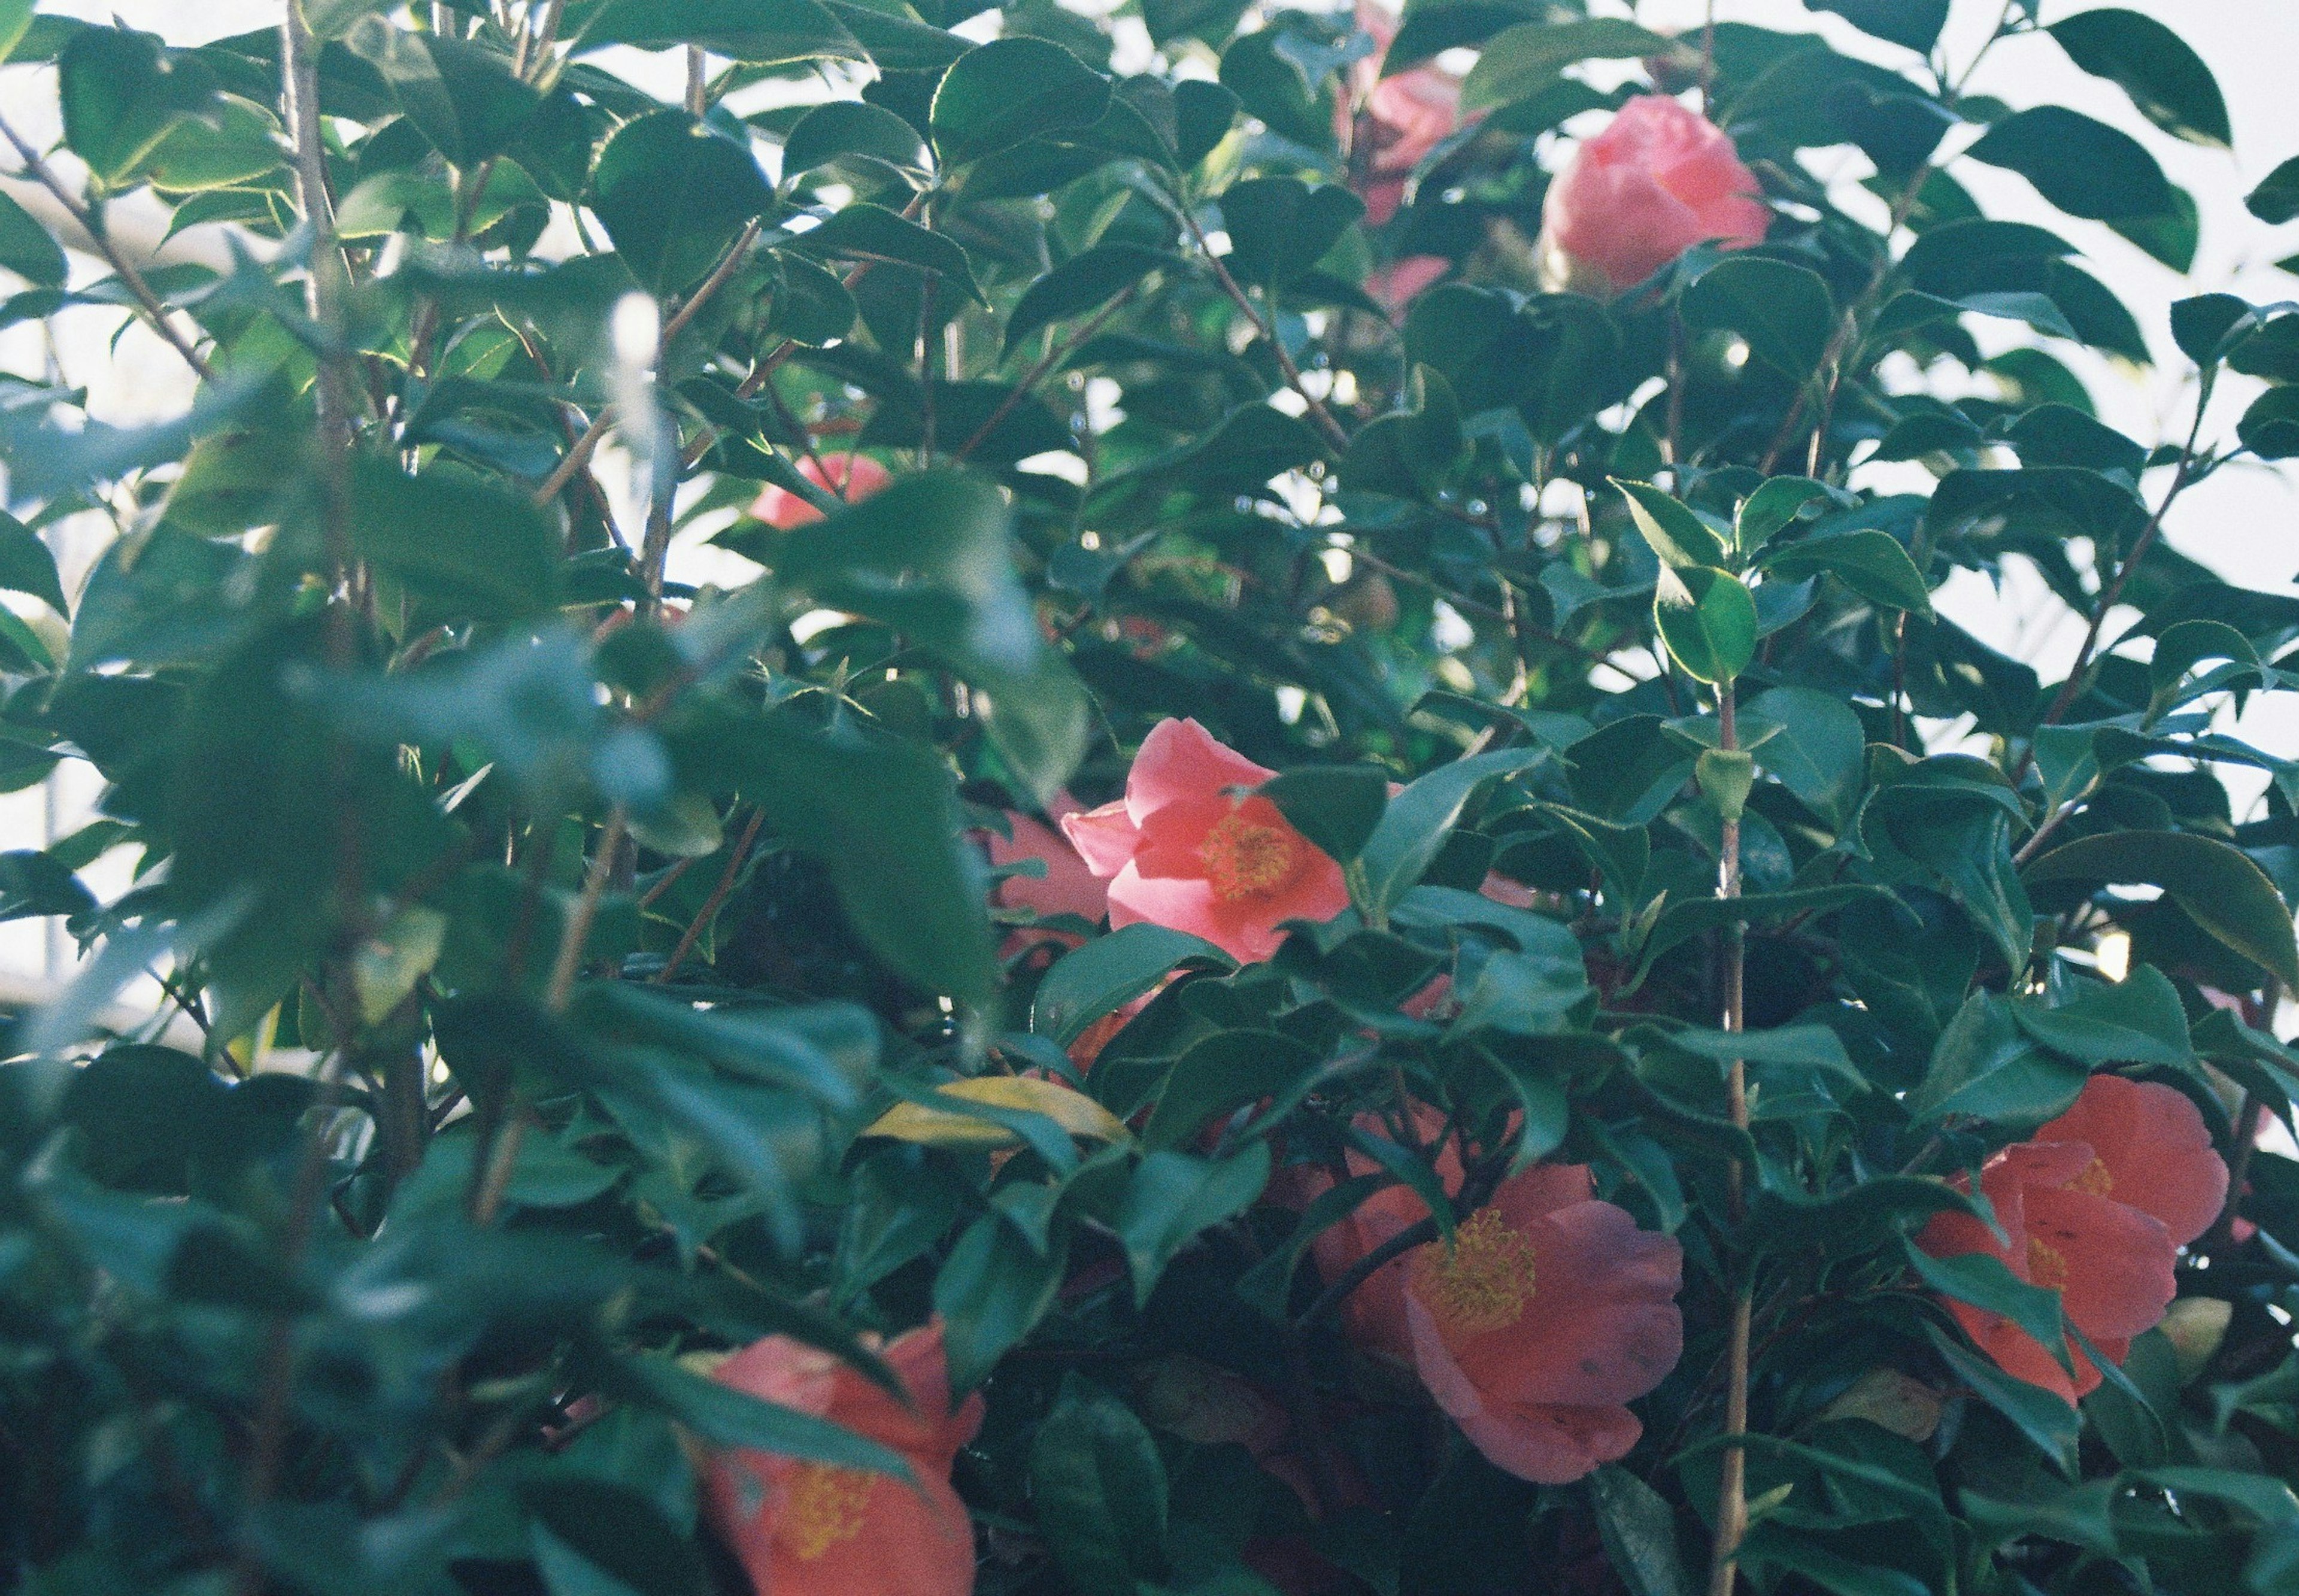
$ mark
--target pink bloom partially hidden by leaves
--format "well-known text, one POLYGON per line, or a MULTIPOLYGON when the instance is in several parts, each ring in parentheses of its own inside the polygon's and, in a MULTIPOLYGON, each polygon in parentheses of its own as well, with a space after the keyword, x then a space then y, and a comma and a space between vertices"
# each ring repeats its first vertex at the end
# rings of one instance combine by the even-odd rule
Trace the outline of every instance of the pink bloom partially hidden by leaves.
MULTIPOLYGON (((856 503, 889 486, 892 478, 884 466, 868 456, 836 452, 801 458, 797 469, 807 480, 834 497, 856 503)), ((775 485, 765 487, 751 508, 751 517, 780 530, 789 530, 826 519, 823 511, 802 496, 775 485)))
MULTIPOLYGON (((1366 204, 1366 221, 1378 227, 1391 219, 1402 203, 1409 178, 1421 161, 1459 128, 1462 79, 1432 64, 1419 65, 1389 77, 1381 77, 1382 64, 1399 27, 1397 19, 1376 0, 1358 0, 1356 25, 1376 41, 1374 55, 1359 63, 1354 77, 1365 101, 1357 127, 1341 130, 1351 137, 1357 191, 1366 204)), ((1345 121, 1349 112, 1346 101, 1339 110, 1345 121)))
MULTIPOLYGON (((1031 910, 1042 921, 1059 915, 1099 924, 1108 909, 1108 889, 1063 835, 1039 820, 1020 811, 1008 810, 1008 836, 990 829, 978 834, 992 866, 1003 868, 1035 859, 1046 866, 1042 876, 1015 875, 1003 877, 995 888, 996 901, 1002 908, 1031 910)), ((1074 945, 1080 938, 1067 931, 1025 927, 1016 929, 1008 939, 1007 954, 1017 952, 1021 946, 1042 942, 1057 942, 1074 945)), ((1064 794, 1056 798, 1050 812, 1058 822, 1082 807, 1064 794)))
POLYGON ((710 1522, 743 1563, 759 1596, 967 1596, 974 1585, 975 1548, 968 1512, 949 1483, 955 1455, 980 1426, 984 1404, 979 1394, 952 1407, 942 1326, 936 1323, 903 1334, 880 1354, 910 1395, 908 1406, 841 1361, 786 1337, 768 1337, 719 1363, 712 1377, 748 1394, 827 1418, 901 1455, 912 1471, 914 1481, 745 1450, 713 1456, 703 1484, 710 1522))
POLYGON ((1341 912, 1349 901, 1340 865, 1306 839, 1269 800, 1249 794, 1275 774, 1218 743, 1193 719, 1167 719, 1152 729, 1135 758, 1123 800, 1063 819, 1063 829, 1093 874, 1108 879, 1111 927, 1148 922, 1198 935, 1244 962, 1268 959, 1282 941, 1281 924, 1292 919, 1323 922, 1341 912))
MULTIPOLYGON (((2161 1323, 2173 1298, 2178 1250, 2207 1230, 2223 1207, 2230 1176, 2195 1106, 2171 1086, 2100 1075, 2089 1079, 2074 1106, 2029 1140, 1997 1152, 1980 1171, 1980 1185, 2008 1242, 1971 1214, 1936 1214, 1919 1234, 1918 1246, 1935 1258, 1989 1252, 2022 1281, 2059 1291, 2065 1318, 2109 1360, 2121 1365, 2133 1338, 2161 1323)), ((2007 1318, 1953 1300, 1947 1305, 1971 1339, 2006 1372, 2071 1401, 2100 1385, 2104 1375, 2071 1335, 2067 1348, 2073 1378, 2046 1347, 2007 1318)))
POLYGON ((1443 278, 1450 269, 1452 263, 1441 255, 1417 254, 1403 257, 1389 267, 1376 269, 1368 276, 1367 291, 1394 315, 1405 310, 1414 298, 1443 278))
POLYGON ((1693 245, 1716 239, 1729 247, 1747 247, 1764 241, 1771 217, 1755 177, 1740 160, 1730 137, 1703 116, 1666 96, 1647 95, 1629 100, 1603 131, 1583 141, 1546 193, 1541 245, 1544 272, 1554 287, 1616 293, 1643 281, 1693 245))
POLYGON ((1502 1183, 1491 1205, 1460 1222, 1451 1243, 1430 1243, 1408 1256, 1404 1296, 1415 1367, 1435 1400, 1490 1461, 1511 1474, 1542 1484, 1566 1484, 1627 1454, 1641 1434, 1640 1423, 1623 1404, 1650 1392, 1673 1367, 1682 1351, 1682 1318, 1674 1299, 1681 1284, 1682 1250, 1675 1239, 1639 1229, 1626 1210, 1593 1198, 1589 1172, 1583 1166, 1536 1166, 1502 1183))

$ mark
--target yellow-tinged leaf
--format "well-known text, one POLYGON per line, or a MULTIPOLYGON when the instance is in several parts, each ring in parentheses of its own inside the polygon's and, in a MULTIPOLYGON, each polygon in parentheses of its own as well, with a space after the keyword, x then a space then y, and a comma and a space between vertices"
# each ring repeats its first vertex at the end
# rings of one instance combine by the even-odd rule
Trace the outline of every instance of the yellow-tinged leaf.
MULTIPOLYGON (((1028 1076, 989 1076, 950 1083, 936 1088, 934 1095, 959 1105, 971 1102, 999 1109, 1032 1111, 1050 1118, 1073 1135, 1110 1142, 1125 1139, 1131 1134, 1108 1110, 1082 1093, 1051 1081, 1028 1076)), ((931 1146, 975 1150, 992 1150, 1020 1145, 1021 1137, 1000 1125, 967 1114, 961 1105, 947 1110, 908 1101, 895 1104, 869 1126, 864 1134, 931 1146)))

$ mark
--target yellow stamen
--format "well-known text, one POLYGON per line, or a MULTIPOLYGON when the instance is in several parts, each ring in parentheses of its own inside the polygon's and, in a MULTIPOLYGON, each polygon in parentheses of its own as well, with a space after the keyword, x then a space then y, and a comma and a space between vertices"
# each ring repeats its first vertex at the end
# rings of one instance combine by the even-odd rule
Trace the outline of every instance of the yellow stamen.
POLYGON ((2054 1289, 2063 1289, 2069 1278, 2069 1266, 2064 1254, 2031 1234, 2027 1241, 2029 1276, 2031 1283, 2054 1289))
POLYGON ((1224 818, 1211 828, 1198 851, 1216 894, 1225 902, 1266 894, 1283 885, 1296 874, 1301 862, 1302 844, 1289 828, 1254 821, 1239 810, 1224 818))
POLYGON ((866 1472, 818 1464, 800 1465, 792 1476, 779 1528, 781 1535, 799 1560, 811 1562, 823 1557, 834 1546, 859 1536, 865 1525, 865 1510, 877 1477, 866 1472))
POLYGON ((1432 1246, 1424 1253, 1417 1284, 1422 1298, 1449 1329, 1466 1334, 1486 1334, 1516 1323, 1534 1293, 1536 1251, 1531 1238, 1508 1226, 1498 1211, 1488 1208, 1457 1226, 1450 1250, 1432 1246))
POLYGON ((2071 1183, 2073 1189, 2097 1196, 2107 1197, 2112 1194, 2115 1186, 2112 1176, 2103 1160, 2095 1157, 2086 1169, 2071 1183))

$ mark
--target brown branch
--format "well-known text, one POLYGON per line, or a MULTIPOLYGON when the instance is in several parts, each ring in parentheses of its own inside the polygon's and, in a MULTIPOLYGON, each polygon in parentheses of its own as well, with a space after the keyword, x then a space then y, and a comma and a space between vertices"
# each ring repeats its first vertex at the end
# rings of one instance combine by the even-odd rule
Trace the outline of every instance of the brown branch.
POLYGON ((1214 252, 1204 230, 1184 200, 1176 198, 1174 207, 1221 287, 1269 347, 1286 383, 1301 400, 1330 446, 1338 453, 1346 453, 1351 440, 1322 402, 1307 390, 1301 372, 1275 334, 1274 328, 1214 252))
POLYGON ((963 462, 993 431, 1041 380, 1085 343, 1136 295, 1140 284, 1129 286, 1060 346, 1050 346, 1044 356, 1029 369, 992 413, 951 456, 953 462, 963 462))
POLYGON ((703 929, 721 910, 747 860, 763 820, 763 810, 754 810, 716 885, 695 916, 687 927, 665 965, 652 979, 653 984, 666 984, 670 981, 700 937, 703 929))
POLYGON ((4 119, 0 119, 0 132, 25 162, 25 170, 52 195, 77 223, 129 289, 151 328, 168 343, 202 379, 212 379, 216 374, 212 365, 170 321, 169 311, 138 270, 104 232, 99 217, 71 195, 50 166, 4 119))
MULTIPOLYGON (((1736 1579, 1737 1554, 1747 1525, 1745 1448, 1737 1442, 1747 1434, 1754 1281, 1744 1278, 1735 1289, 1729 1341, 1726 1429, 1728 1447, 1722 1457, 1709 1596, 1731 1596, 1736 1579)), ((1745 1025, 1745 932, 1734 919, 1722 927, 1722 1028, 1729 1034, 1740 1034, 1745 1025)), ((1740 818, 1727 814, 1721 822, 1717 899, 1729 902, 1741 895, 1740 818)), ((1750 1123, 1745 1060, 1736 1056, 1730 1063, 1730 1118, 1745 1134, 1750 1123)), ((1721 751, 1738 751, 1735 686, 1729 679, 1717 687, 1721 751)), ((1745 1218, 1745 1170, 1737 1158, 1729 1166, 1728 1211, 1736 1227, 1745 1218)))

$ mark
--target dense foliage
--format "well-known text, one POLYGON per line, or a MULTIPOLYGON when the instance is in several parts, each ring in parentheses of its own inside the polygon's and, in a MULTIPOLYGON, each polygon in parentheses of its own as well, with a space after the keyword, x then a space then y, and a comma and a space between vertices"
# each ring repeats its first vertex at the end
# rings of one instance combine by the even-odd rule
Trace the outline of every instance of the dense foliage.
MULTIPOLYGON (((1948 0, 1825 0, 1884 65, 1731 19, 1672 38, 1581 0, 1413 0, 1403 16, 1161 0, 1091 17, 1046 0, 296 0, 282 29, 187 46, 0 2, 6 71, 59 96, 61 150, 8 134, 46 208, 0 198, 1 320, 111 314, 195 370, 196 401, 162 425, 106 426, 43 369, 5 378, 0 768, 15 788, 82 760, 104 778, 102 819, 46 849, 0 854, 0 913, 63 917, 90 959, 68 992, 12 1021, 0 1101, 0 1587, 42 1592, 865 1596, 1765 1592, 1877 1595, 2299 1591, 2299 1162, 2254 1143, 2299 1090, 2269 1021, 2299 976, 2299 765, 2233 735, 2231 708, 2293 686, 2299 597, 2234 589, 2165 544, 2166 508, 2214 470, 2299 452, 2299 312, 2211 294, 2175 307, 2199 420, 2162 441, 2112 430, 2055 347, 2146 362, 2142 328, 2054 229, 2054 212, 2100 221, 2175 270, 2193 263, 2197 209, 2132 133, 2063 108, 1980 99, 1938 45, 1948 0), (2082 655, 2054 684, 1934 612, 1939 583, 2019 563, 2084 621, 2082 655), (149 266, 104 229, 131 194, 238 233, 231 270, 149 266), (95 1023, 147 970, 203 1052, 95 1023), (38 529, 107 517, 117 536, 69 594, 38 529), (2012 170, 2038 195, 2020 220, 1982 216, 1957 172, 2012 170), (2232 437, 2205 432, 2200 398, 2264 378, 2232 437), (125 853, 135 884, 101 902, 80 873, 125 853)), ((2230 136, 2211 71, 2160 23, 2010 0, 1987 51, 2056 53, 2126 91, 2130 125, 2212 145, 2230 136)), ((2299 215, 2299 166, 2252 195, 2262 220, 2299 215)))

